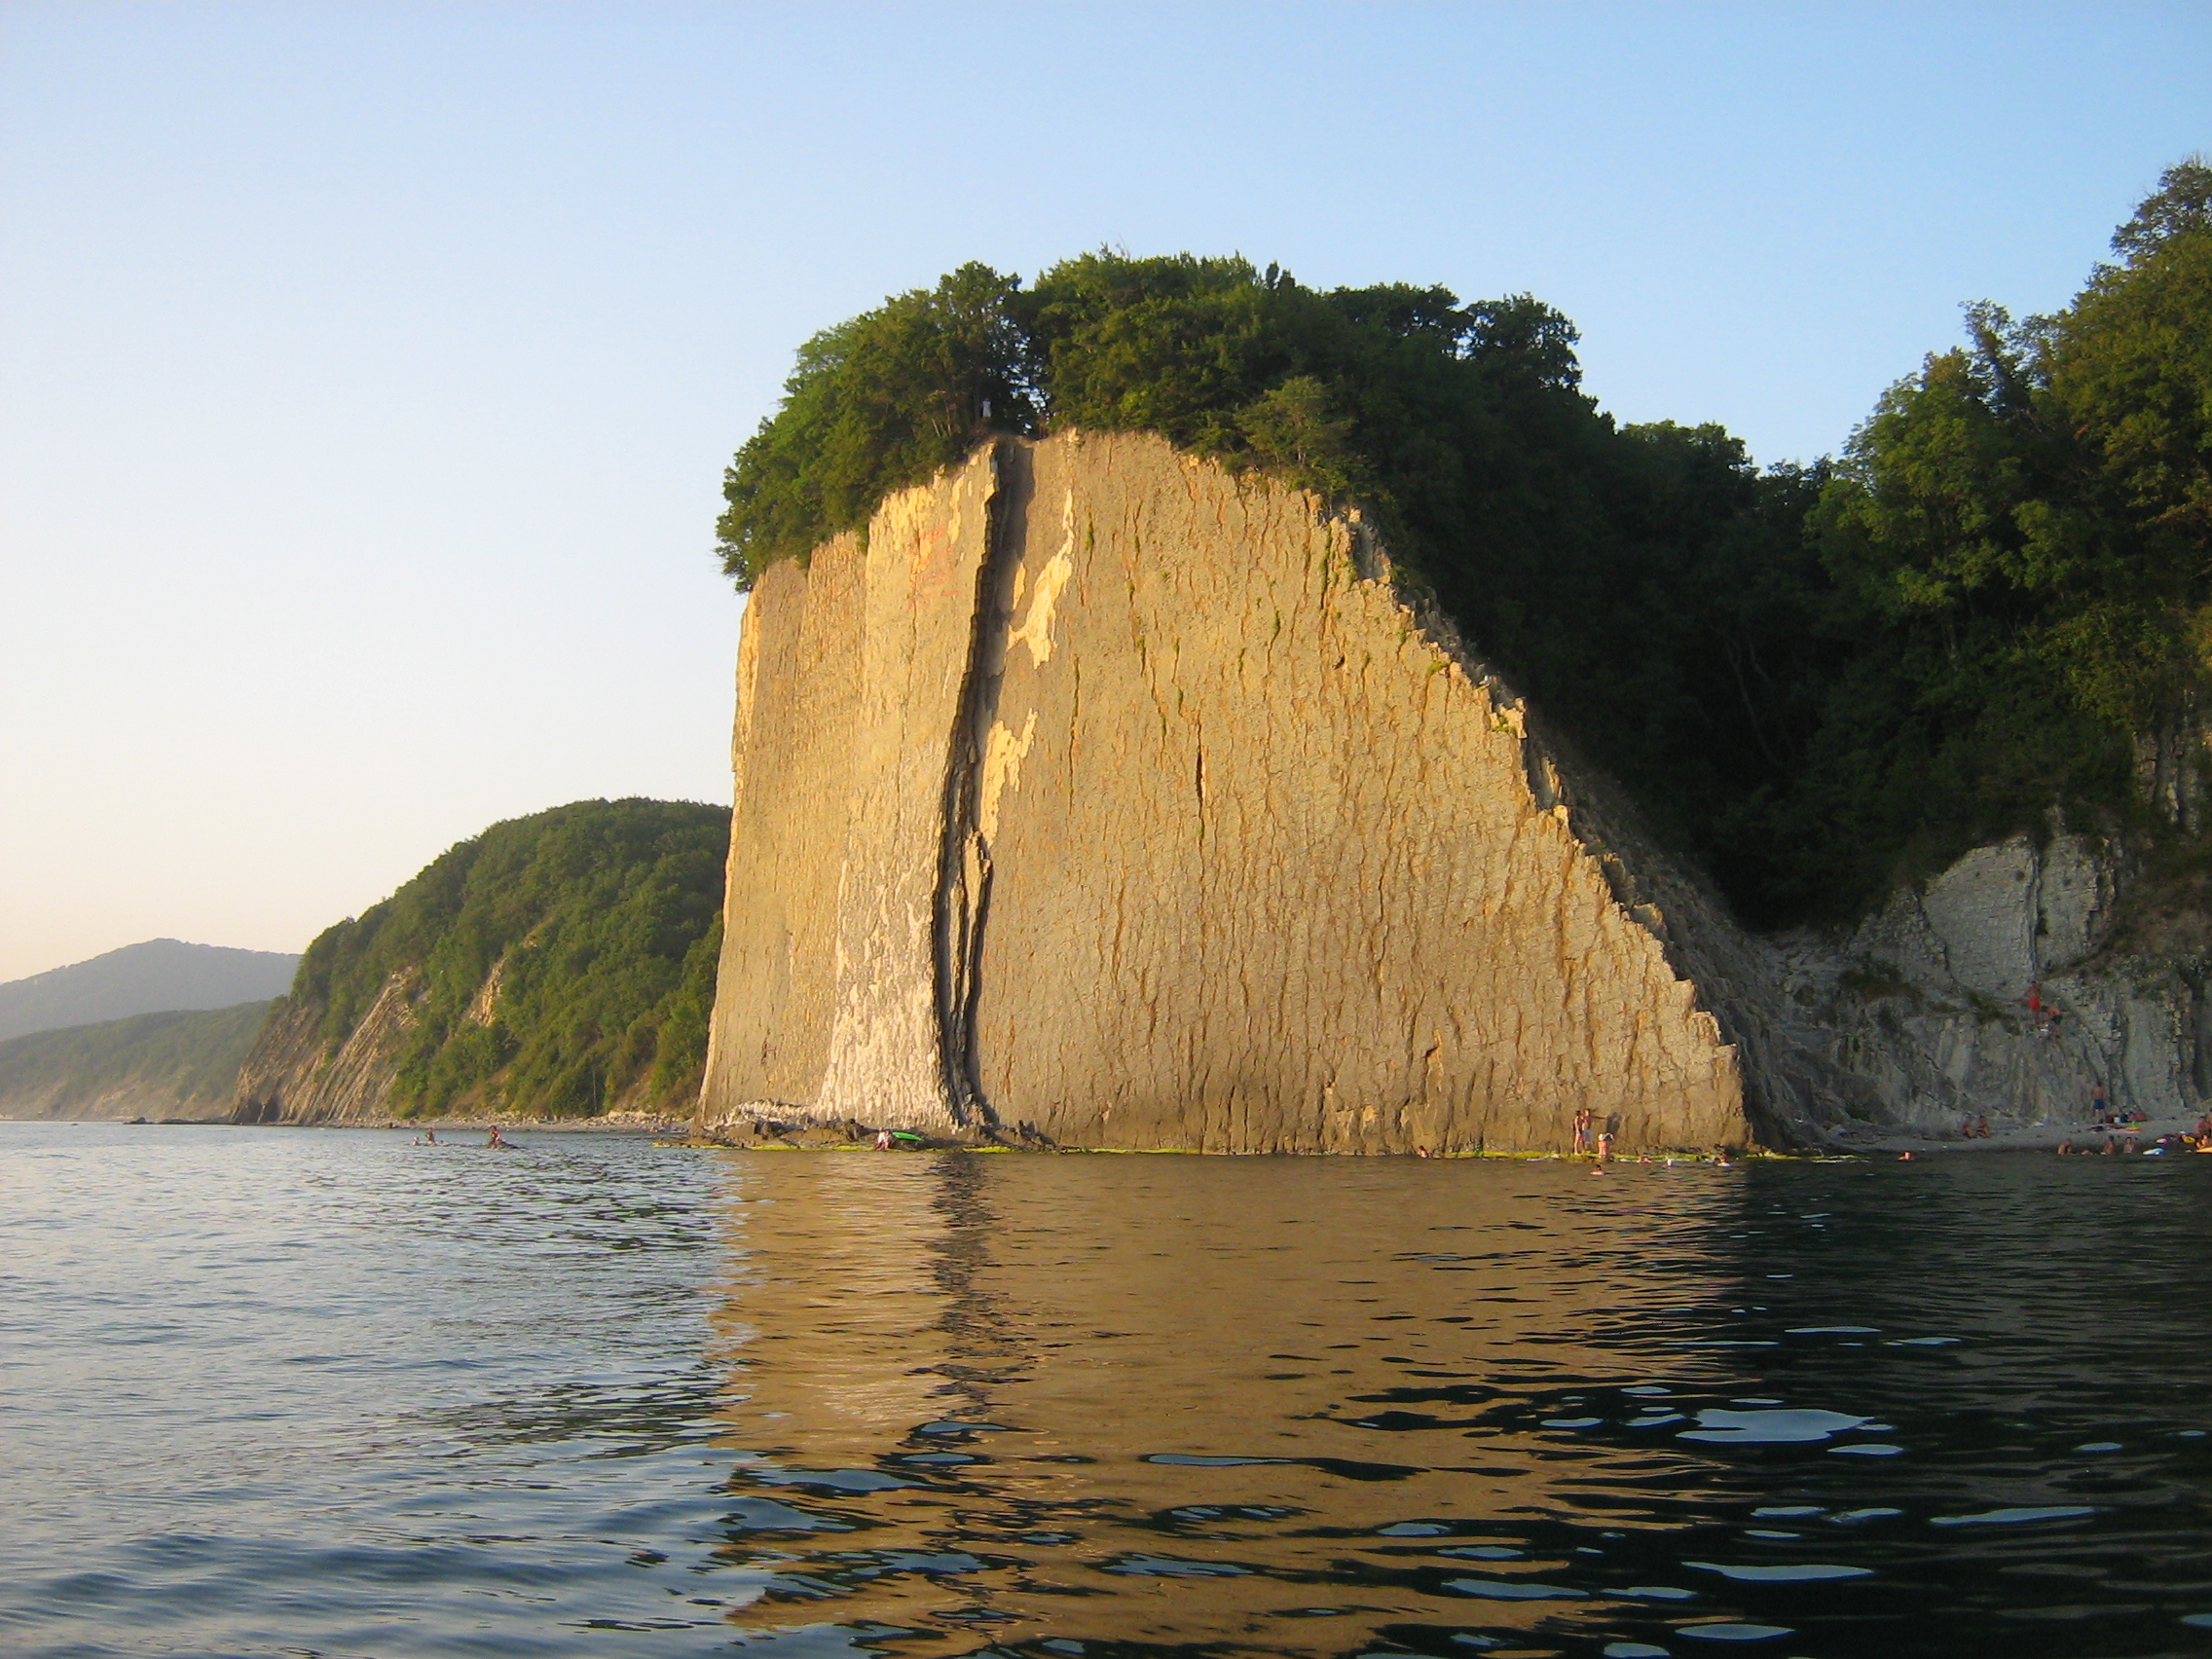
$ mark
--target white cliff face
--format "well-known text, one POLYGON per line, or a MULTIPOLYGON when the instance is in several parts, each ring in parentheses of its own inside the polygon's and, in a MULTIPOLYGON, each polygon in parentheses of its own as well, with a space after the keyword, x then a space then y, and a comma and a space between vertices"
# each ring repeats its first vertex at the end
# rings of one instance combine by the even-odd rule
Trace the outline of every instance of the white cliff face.
POLYGON ((2024 835, 1972 851, 1920 890, 1901 892, 1843 940, 1789 940, 1779 950, 1801 1012, 1799 1025, 1848 1082, 1838 1124, 1953 1129, 1963 1116, 1989 1116, 1994 1125, 2072 1125, 2087 1121, 2091 1085, 2102 1083, 2114 1103, 2162 1117, 2194 1115, 2204 1107, 2197 1051, 2200 998, 2176 965, 2145 957, 2099 955, 2111 930, 2121 870, 2107 849, 2083 836, 2056 833, 2040 846, 2024 835))
POLYGON ((1931 986, 1950 985, 1997 1004, 2024 1008, 2031 984, 2082 962, 2102 940, 2111 921, 2113 873, 2082 836, 2059 835, 2040 849, 2024 836, 1971 851, 1919 892, 1901 892, 1857 931, 1846 949, 1850 955, 1892 964, 1912 980, 1931 986))
POLYGON ((749 603, 741 650, 728 898, 702 1126, 855 1122, 1067 1146, 1299 1152, 1565 1148, 1577 1107, 1617 1122, 1624 1148, 1740 1144, 1755 1135, 1737 1051, 1681 950, 1695 908, 1667 923, 1623 872, 1643 854, 1597 845, 1574 822, 1570 788, 1507 688, 1413 610, 1355 529, 1303 493, 1227 474, 1152 438, 1063 435, 1033 445, 1005 442, 881 507, 864 543, 846 536, 764 574, 749 603))

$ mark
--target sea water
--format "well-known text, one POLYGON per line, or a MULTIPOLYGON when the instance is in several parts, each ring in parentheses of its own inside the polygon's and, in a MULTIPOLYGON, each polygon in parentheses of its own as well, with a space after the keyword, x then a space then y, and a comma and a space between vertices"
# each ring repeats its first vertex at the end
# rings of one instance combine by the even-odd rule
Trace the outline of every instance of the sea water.
POLYGON ((1911 1162, 1620 1165, 1599 1178, 1567 1161, 706 1152, 618 1135, 527 1135, 515 1154, 417 1146, 402 1132, 0 1124, 0 1652, 33 1655, 1013 1655, 1118 1659, 1149 1654, 2062 1656, 2212 1653, 2212 1160, 1953 1155, 1911 1162))

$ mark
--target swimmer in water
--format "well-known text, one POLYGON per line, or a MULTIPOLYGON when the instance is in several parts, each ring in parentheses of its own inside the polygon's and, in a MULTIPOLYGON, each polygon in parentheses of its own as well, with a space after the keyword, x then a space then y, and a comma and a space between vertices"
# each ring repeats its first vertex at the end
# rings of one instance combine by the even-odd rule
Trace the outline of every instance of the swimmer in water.
POLYGON ((485 1149, 511 1149, 510 1144, 503 1140, 498 1126, 495 1124, 490 1127, 485 1149))

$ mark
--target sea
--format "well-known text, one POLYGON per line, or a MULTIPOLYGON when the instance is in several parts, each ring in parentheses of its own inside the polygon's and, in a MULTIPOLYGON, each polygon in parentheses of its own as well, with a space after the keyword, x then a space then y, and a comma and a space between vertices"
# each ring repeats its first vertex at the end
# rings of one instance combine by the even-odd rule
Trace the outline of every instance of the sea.
POLYGON ((915 1656, 1361 1655, 2066 1659, 2212 1652, 2212 1159, 1961 1154, 1911 1161, 1619 1164, 1599 1177, 1567 1161, 714 1151, 612 1133, 521 1134, 517 1152, 420 1145, 400 1131, 0 1124, 0 1653, 63 1656, 915 1656))

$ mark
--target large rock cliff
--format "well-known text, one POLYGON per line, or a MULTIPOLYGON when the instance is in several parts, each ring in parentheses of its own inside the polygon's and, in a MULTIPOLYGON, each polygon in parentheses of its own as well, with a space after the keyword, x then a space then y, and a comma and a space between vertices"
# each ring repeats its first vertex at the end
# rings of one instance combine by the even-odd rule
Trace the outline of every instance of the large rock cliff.
MULTIPOLYGON (((1501 1150, 1563 1147, 1578 1108, 1617 1123, 1623 1147, 1821 1144, 1954 1126, 1967 1114, 2011 1126, 2082 1123, 2092 1085, 2159 1118, 2201 1112, 2212 1074, 2212 931, 2115 943, 2128 871, 2111 848, 2063 830, 1978 849, 1843 935, 1747 936, 1707 887, 1646 843, 1632 812, 1441 618, 1398 583, 1368 527, 1302 494, 1184 457, 1152 437, 1077 435, 993 442, 955 471, 886 500, 866 531, 768 570, 754 591, 740 646, 726 917, 700 1126, 721 1136, 880 1124, 1020 1144, 1239 1151, 1501 1150)), ((2187 824, 2203 735, 2185 732, 2146 759, 2146 788, 2187 824)))
POLYGON ((996 441, 956 471, 885 501, 866 531, 767 571, 753 592, 741 644, 725 929, 701 1124, 730 1133, 760 1120, 888 1124, 1041 1145, 1300 1152, 1512 1149, 1562 1145, 1577 1108, 1617 1121, 1624 1147, 1803 1140, 1840 1112, 1832 1067, 1781 1015, 1773 965, 1690 880, 1646 847, 1506 686, 1399 587, 1367 527, 1296 491, 1230 474, 1146 436, 996 441))

